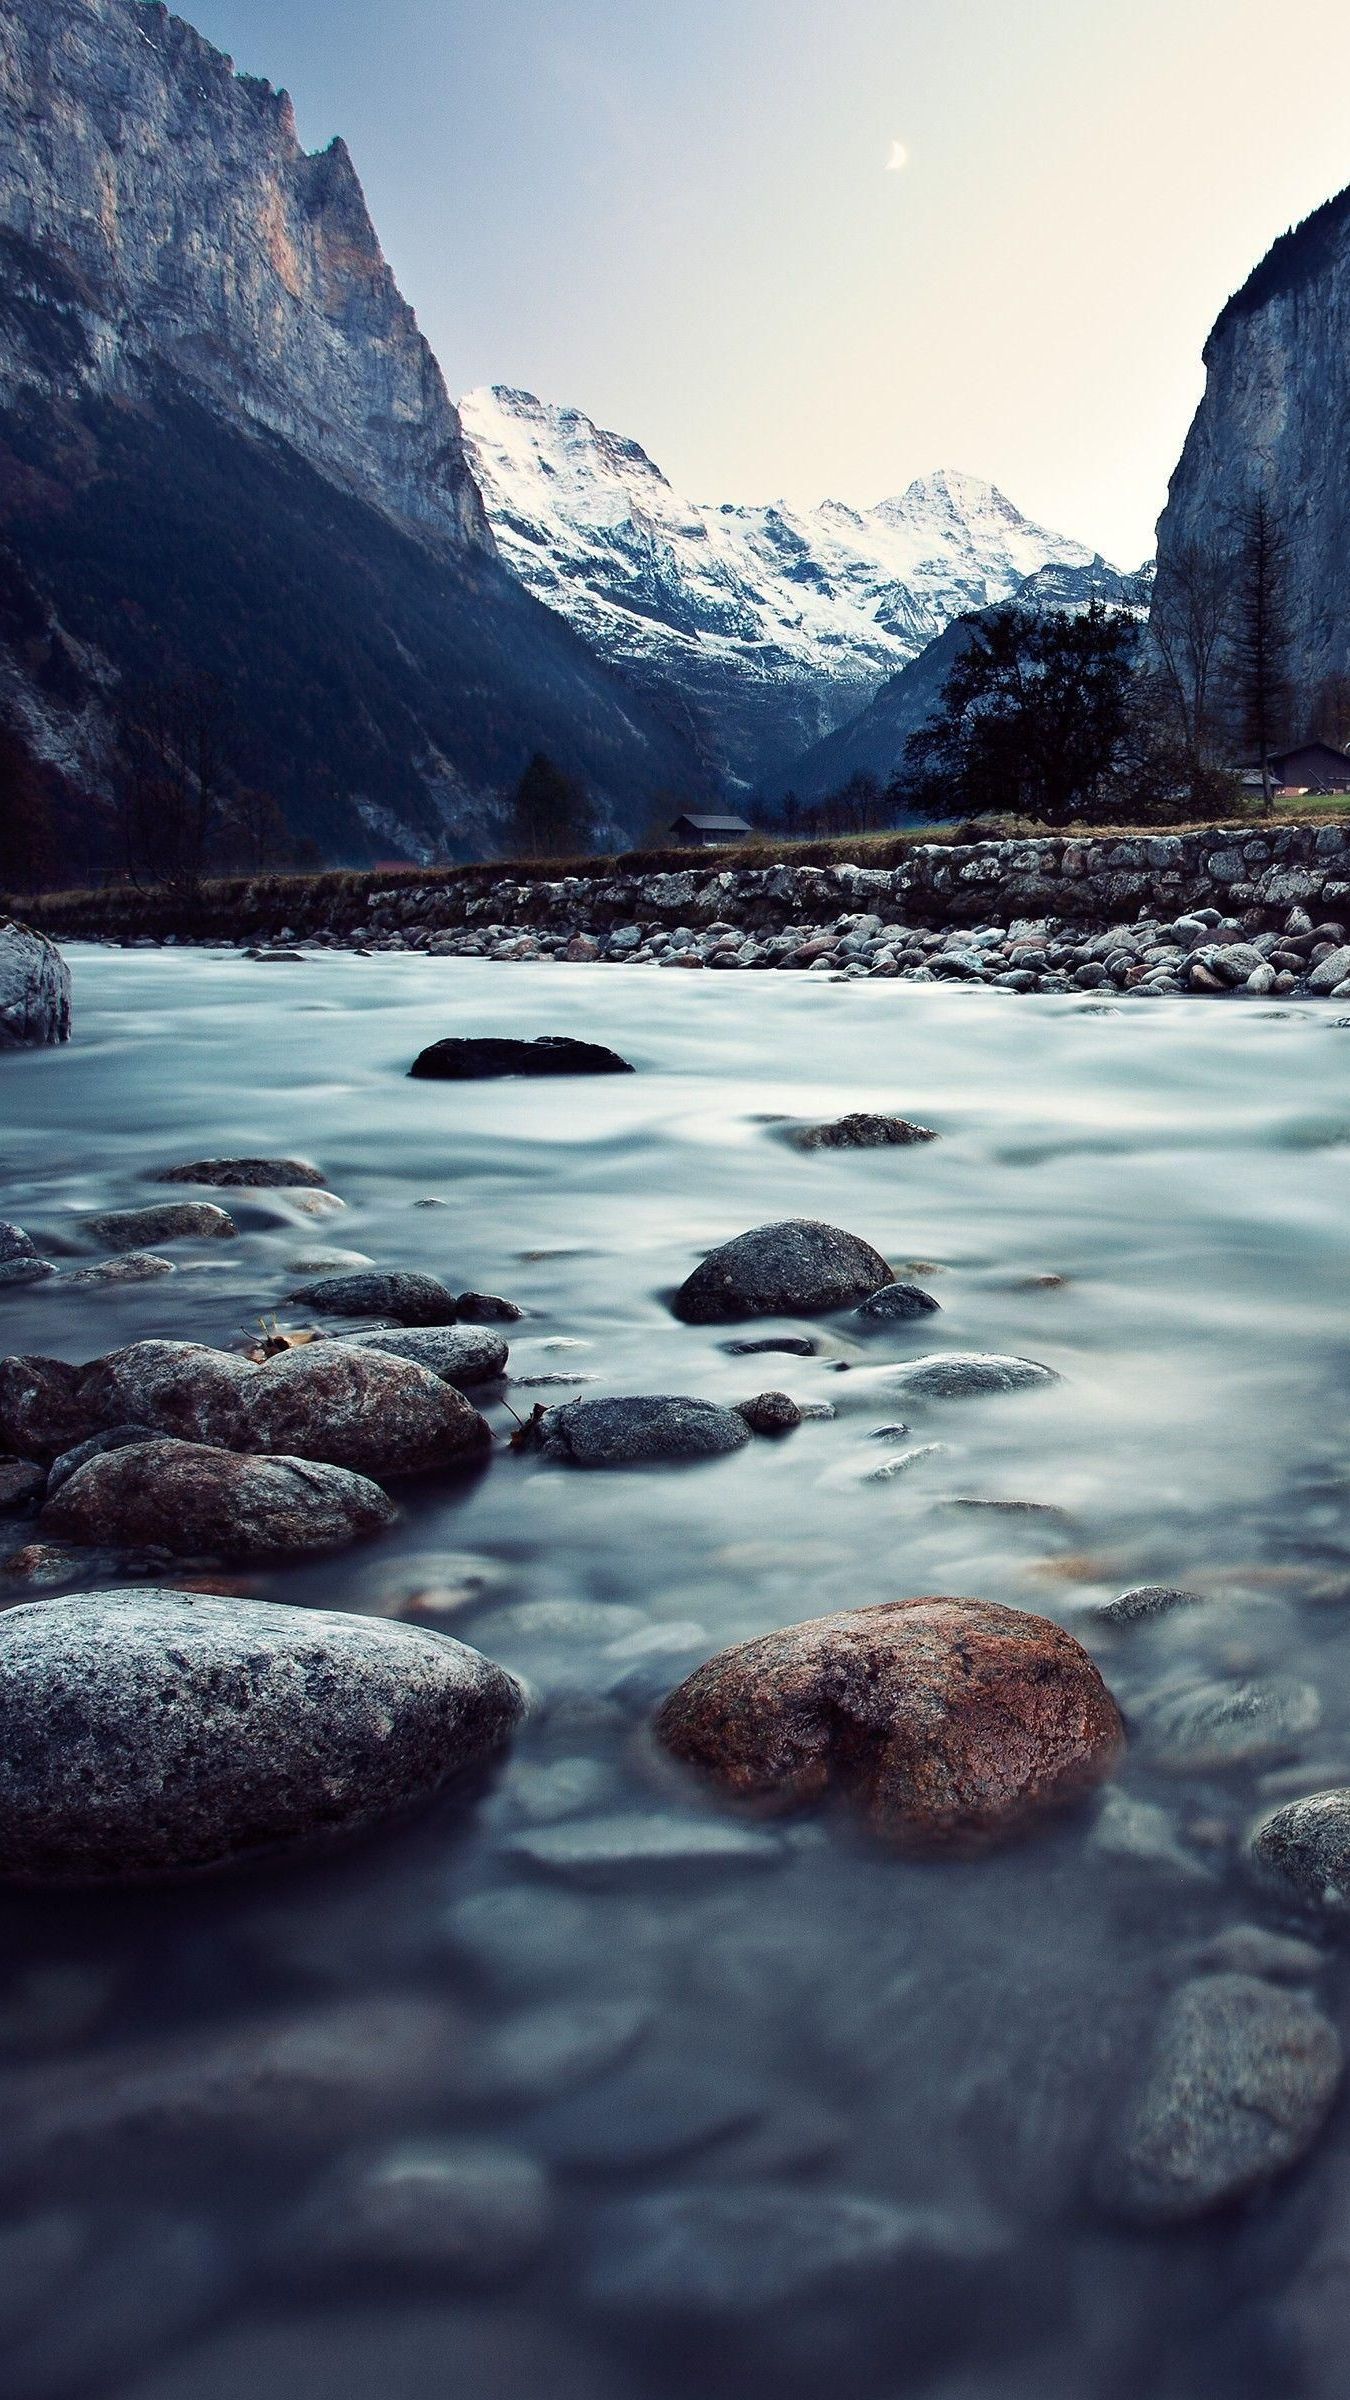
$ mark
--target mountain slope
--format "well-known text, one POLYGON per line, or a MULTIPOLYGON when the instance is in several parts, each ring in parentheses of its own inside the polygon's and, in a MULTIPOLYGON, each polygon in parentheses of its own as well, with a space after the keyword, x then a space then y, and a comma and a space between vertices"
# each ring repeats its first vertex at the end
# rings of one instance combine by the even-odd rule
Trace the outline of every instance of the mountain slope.
POLYGON ((1290 664, 1298 690, 1293 738, 1314 727, 1317 689, 1326 678, 1350 673, 1350 458, 1344 433, 1350 414, 1350 196, 1347 189, 1279 240, 1221 312, 1205 346, 1206 383, 1158 527, 1158 599, 1165 607, 1173 602, 1187 551, 1222 557, 1230 553, 1243 511, 1258 488, 1265 491, 1277 526, 1288 536, 1291 550, 1285 597, 1290 636, 1290 664))
MULTIPOLYGON (((984 611, 973 611, 956 619, 918 656, 888 679, 863 711, 799 757, 781 779, 779 791, 794 790, 800 799, 811 802, 838 790, 856 773, 871 774, 884 784, 902 763, 907 739, 930 719, 937 709, 948 674, 969 643, 984 611)), ((1016 605, 1032 609, 1084 610, 1095 599, 1111 606, 1137 607, 1142 578, 1128 578, 1096 558, 1087 567, 1052 565, 1027 578, 1012 596, 1016 605)))
POLYGON ((703 788, 688 741, 523 591, 498 557, 440 371, 384 261, 346 148, 305 155, 287 96, 245 76, 164 7, 135 0, 4 0, 0 12, 0 708, 77 789, 107 783, 111 715, 125 686, 195 666, 222 678, 238 724, 239 772, 270 787, 329 857, 482 848, 497 794, 538 746, 588 783, 615 830, 637 831, 662 793, 703 788))
POLYGON ((920 653, 953 617, 1007 597, 1048 561, 1085 569, 1092 552, 1029 522, 993 487, 969 476, 941 473, 914 483, 903 495, 862 512, 831 501, 815 509, 700 505, 681 497, 637 443, 603 430, 578 411, 544 404, 528 394, 498 387, 471 393, 459 404, 467 451, 500 552, 531 591, 561 613, 643 691, 685 704, 710 766, 741 788, 767 784, 808 744, 860 709, 887 676, 920 653))

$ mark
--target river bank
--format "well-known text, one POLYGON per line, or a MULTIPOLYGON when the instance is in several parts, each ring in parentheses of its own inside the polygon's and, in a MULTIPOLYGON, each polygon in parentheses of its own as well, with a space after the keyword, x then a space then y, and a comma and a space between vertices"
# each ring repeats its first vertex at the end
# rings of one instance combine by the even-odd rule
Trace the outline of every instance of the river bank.
POLYGON ((595 872, 526 878, 489 868, 390 879, 349 873, 208 884, 195 896, 113 890, 40 899, 25 906, 27 920, 59 939, 230 944, 262 949, 351 948, 509 961, 633 962, 724 971, 785 969, 917 981, 971 981, 1026 992, 1082 989, 1350 997, 1350 827, 1314 823, 1256 830, 1227 828, 1121 837, 911 844, 896 864, 722 864, 693 858, 687 866, 628 873, 598 862, 595 872))

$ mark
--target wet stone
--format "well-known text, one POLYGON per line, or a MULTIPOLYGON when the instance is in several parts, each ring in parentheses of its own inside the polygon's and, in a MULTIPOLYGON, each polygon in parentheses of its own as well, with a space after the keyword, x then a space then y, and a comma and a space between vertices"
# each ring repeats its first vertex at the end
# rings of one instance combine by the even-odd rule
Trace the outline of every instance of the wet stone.
POLYGON ((340 2166, 321 2183, 281 2228, 269 2261, 272 2272, 290 2284, 349 2284, 353 2282, 478 2286, 502 2282, 530 2264, 544 2246, 550 2228, 551 2206, 547 2178, 532 2157, 486 2142, 430 2140, 407 2143, 340 2166))
POLYGON ((319 1553, 340 1548, 393 1522, 399 1512, 376 1484, 341 1467, 289 1457, 253 1457, 167 1438, 110 1451, 87 1461, 44 1506, 41 1521, 44 1532, 85 1544, 149 1544, 175 1555, 252 1559, 319 1553))
POLYGON ((193 2218, 142 2208, 48 2208, 0 2224, 0 2332, 8 2400, 63 2400, 66 2393, 109 2386, 210 2316, 231 2287, 231 2261, 220 2239, 193 2218))
POLYGON ((248 1188, 253 1189, 322 1188, 325 1180, 319 1168, 304 1160, 284 1158, 241 1157, 201 1160, 156 1171, 149 1180, 165 1183, 193 1185, 205 1188, 248 1188))
POLYGON ((1202 1604, 1203 1595, 1177 1588, 1151 1585, 1134 1588, 1095 1608, 1093 1613, 1102 1623, 1127 1624, 1153 1620, 1183 1608, 1202 1604))
POLYGON ((111 1251, 121 1253, 153 1249, 171 1240, 227 1240, 237 1237, 235 1221, 224 1209, 207 1203, 161 1203, 133 1210, 108 1212, 77 1220, 73 1230, 85 1239, 111 1251))
POLYGON ((509 1353, 506 1341, 486 1327, 455 1325, 354 1334, 344 1337, 349 1345, 412 1361, 458 1389, 464 1389, 499 1380, 507 1373, 509 1353))
POLYGON ((807 1622, 725 1650, 696 1671, 661 1705, 655 1735, 673 1755, 708 1775, 727 1795, 786 1810, 817 1803, 839 1790, 859 1807, 874 1832, 908 1850, 977 1849, 1021 1831, 1039 1814, 1081 1796, 1110 1773, 1124 1739, 1119 1713, 1094 1664, 1071 1635, 1044 1618, 984 1602, 933 1598, 884 1604, 807 1622))
POLYGON ((361 1830, 426 1798, 465 1766, 501 1745, 523 1708, 518 1686, 480 1654, 436 1633, 351 1616, 148 1589, 35 1604, 0 1615, 0 1873, 37 1882, 119 1881, 203 1866, 361 1830))
POLYGON ((539 1426, 539 1440, 546 1457, 584 1468, 685 1463, 723 1456, 746 1445, 750 1429, 738 1412, 696 1399, 665 1396, 638 1397, 577 1400, 546 1412, 539 1426))
POLYGON ((1053 1384, 1060 1380, 1055 1371, 1037 1362, 1009 1356, 977 1354, 936 1354, 926 1356, 887 1372, 885 1385, 907 1397, 941 1399, 1008 1393, 1053 1384))
POLYGON ((500 2023, 480 2046, 462 2045, 453 2065, 456 2095, 469 2102, 514 2107, 539 2106, 553 2101, 609 2072, 631 2055, 651 2030, 652 2012, 643 2000, 611 1998, 581 2003, 566 1999, 527 2010, 500 2023))
POLYGON ((785 1138, 799 1150, 874 1148, 920 1144, 937 1139, 934 1130, 894 1116, 855 1111, 833 1122, 789 1129, 785 1138))
POLYGON ((1256 1827, 1248 1839, 1248 1859, 1256 1880, 1272 1893, 1338 1924, 1350 1920, 1350 1789, 1336 1788, 1301 1797, 1274 1811, 1256 1827))
POLYGON ((454 1324, 458 1311, 456 1298, 438 1278, 417 1272, 369 1270, 322 1278, 291 1293, 292 1301, 326 1314, 350 1316, 386 1316, 405 1326, 440 1326, 454 1324))
POLYGON ((323 1341, 290 1350, 254 1369, 243 1393, 239 1442, 243 1449, 325 1462, 371 1476, 441 1473, 479 1458, 490 1447, 490 1430, 468 1400, 450 1383, 412 1359, 345 1342, 323 1341))
POLYGON ((738 1406, 737 1411, 754 1434, 772 1437, 795 1429, 803 1421, 801 1408, 787 1393, 770 1390, 738 1406))
POLYGON ((104 1428, 99 1414, 84 1399, 84 1370, 62 1361, 36 1356, 0 1357, 0 1446, 5 1453, 48 1462, 104 1428))
POLYGON ((607 1047, 566 1036, 543 1036, 530 1040, 502 1037, 450 1037, 430 1046, 417 1057, 408 1073, 416 1079, 465 1080, 634 1073, 632 1065, 607 1047))
POLYGON ((531 2144, 552 2166, 567 2172, 626 2172, 658 2166, 698 2154, 717 2143, 752 2130, 766 2112, 766 2096, 714 2061, 645 2053, 614 2074, 535 2118, 528 2129, 531 2144))
POLYGON ((527 1313, 523 1307, 500 1296, 469 1291, 458 1295, 456 1305, 459 1320, 466 1324, 512 1323, 522 1321, 527 1313))
POLYGON ((49 1278, 55 1271, 49 1262, 43 1259, 29 1236, 20 1227, 0 1219, 0 1288, 26 1285, 49 1278))
POLYGON ((176 1272, 173 1263, 154 1254, 131 1251, 104 1262, 75 1270, 64 1278, 67 1287, 133 1284, 147 1282, 176 1272))
POLYGON ((1322 1973, 1329 1962, 1326 1954, 1311 1943, 1255 1925, 1241 1924, 1228 1928, 1195 1950, 1192 1964, 1201 1971, 1231 1972, 1262 1977, 1278 1982, 1303 1983, 1322 1973))
POLYGON ((686 1280, 672 1303, 674 1315, 687 1323, 713 1323, 760 1315, 822 1314, 854 1306, 894 1280, 889 1263, 861 1237, 816 1220, 791 1219, 757 1228, 713 1250, 686 1280))
POLYGON ((1331 2023, 1308 1998, 1247 1974, 1220 1973, 1187 1982, 1167 2002, 1136 2092, 1104 2155, 1098 2178, 1098 2195, 1111 2211, 1141 2225, 1162 2225, 1195 2219, 1230 2204, 1288 2171, 1314 2142, 1334 2099, 1342 2068, 1341 2044, 1331 2023))
POLYGON ((779 1354, 802 1358, 815 1357, 818 1346, 813 1337, 797 1335, 778 1335, 729 1341, 721 1345, 726 1354, 734 1356, 749 1356, 765 1354, 779 1354))
POLYGON ((887 1322, 911 1320, 940 1310, 940 1303, 920 1287, 912 1283, 894 1282, 884 1287, 861 1305, 855 1314, 869 1322, 887 1322))

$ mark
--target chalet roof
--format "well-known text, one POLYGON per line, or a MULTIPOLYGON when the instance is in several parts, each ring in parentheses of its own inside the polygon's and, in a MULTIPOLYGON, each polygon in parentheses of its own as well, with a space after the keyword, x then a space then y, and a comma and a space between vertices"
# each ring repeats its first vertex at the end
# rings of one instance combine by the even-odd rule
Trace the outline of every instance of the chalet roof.
POLYGON ((674 822, 675 826, 689 826, 700 831, 726 831, 748 833, 754 830, 746 819, 733 815, 682 813, 674 822))

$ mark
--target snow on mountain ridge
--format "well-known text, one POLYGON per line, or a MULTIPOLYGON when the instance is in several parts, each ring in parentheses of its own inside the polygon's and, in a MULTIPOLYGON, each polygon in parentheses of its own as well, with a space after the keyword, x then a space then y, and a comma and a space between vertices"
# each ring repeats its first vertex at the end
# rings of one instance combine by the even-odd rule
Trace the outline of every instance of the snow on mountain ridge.
POLYGON ((637 441, 605 431, 582 412, 501 386, 471 392, 459 405, 466 448, 500 551, 519 577, 612 662, 691 716, 710 762, 733 788, 755 787, 781 763, 865 705, 884 679, 915 656, 957 615, 1005 598, 1045 564, 1091 565, 1092 551, 1030 522, 994 486, 953 470, 939 470, 868 510, 829 500, 806 510, 786 504, 702 504, 681 496, 637 441))

